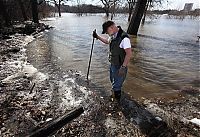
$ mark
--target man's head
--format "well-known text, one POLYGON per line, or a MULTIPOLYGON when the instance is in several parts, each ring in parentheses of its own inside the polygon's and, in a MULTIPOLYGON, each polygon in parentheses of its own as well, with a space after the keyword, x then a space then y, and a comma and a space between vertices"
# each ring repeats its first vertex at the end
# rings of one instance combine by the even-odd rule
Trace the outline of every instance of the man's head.
POLYGON ((118 28, 113 21, 107 21, 105 22, 104 22, 102 26, 103 30, 102 34, 106 33, 111 36, 112 35, 118 32, 118 28))

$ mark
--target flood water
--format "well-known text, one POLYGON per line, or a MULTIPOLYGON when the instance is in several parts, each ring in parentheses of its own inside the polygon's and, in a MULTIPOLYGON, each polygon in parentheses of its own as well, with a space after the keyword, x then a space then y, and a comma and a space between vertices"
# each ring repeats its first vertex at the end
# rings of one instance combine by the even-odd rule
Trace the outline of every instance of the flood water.
MULTIPOLYGON (((140 27, 139 32, 140 35, 136 38, 130 37, 133 51, 133 55, 129 65, 129 68, 127 78, 123 88, 125 92, 130 94, 136 98, 141 97, 173 96, 176 90, 178 90, 184 87, 192 86, 197 87, 199 86, 199 75, 200 47, 199 42, 195 42, 200 32, 199 19, 186 19, 182 20, 174 19, 166 19, 164 16, 155 20, 147 21, 145 25, 140 27)), ((80 71, 84 75, 86 76, 92 40, 92 31, 96 28, 99 35, 102 31, 101 26, 105 19, 104 14, 90 15, 80 17, 75 14, 64 13, 61 18, 51 18, 42 21, 56 28, 44 33, 44 36, 37 39, 28 45, 28 49, 29 57, 32 64, 41 71, 50 75, 62 76, 69 69, 80 71)), ((97 88, 105 88, 109 93, 111 88, 109 77, 108 46, 107 46, 96 40, 95 43, 91 66, 90 77, 91 81, 97 85, 97 88)), ((128 28, 127 16, 122 14, 115 17, 113 20, 125 30, 128 28)))

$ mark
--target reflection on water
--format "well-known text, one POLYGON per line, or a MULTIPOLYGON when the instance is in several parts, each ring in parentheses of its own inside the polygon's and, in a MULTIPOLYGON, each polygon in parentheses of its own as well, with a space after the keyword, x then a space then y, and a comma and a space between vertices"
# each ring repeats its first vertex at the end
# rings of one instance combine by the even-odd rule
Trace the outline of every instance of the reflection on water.
MULTIPOLYGON (((193 83, 199 80, 199 43, 196 43, 196 38, 199 32, 199 25, 198 20, 191 20, 187 19, 182 21, 178 20, 161 18, 160 19, 146 24, 140 28, 139 32, 140 34, 138 38, 131 38, 133 49, 133 56, 129 65, 129 70, 127 79, 124 88, 125 91, 136 97, 146 96, 147 97, 155 97, 155 95, 168 95, 173 94, 174 90, 179 89, 184 86, 200 86, 193 83)), ((50 75, 54 73, 60 73, 60 75, 69 69, 74 69, 80 71, 84 74, 86 74, 92 39, 91 34, 95 27, 99 34, 101 31, 101 25, 105 20, 103 14, 79 17, 73 14, 63 14, 63 17, 56 20, 46 21, 45 22, 55 27, 55 29, 51 30, 43 37, 30 44, 29 49, 31 60, 35 67, 39 68, 42 72, 48 72, 50 75)), ((108 70, 109 64, 107 58, 108 46, 103 45, 100 41, 95 41, 94 51, 92 59, 91 72, 90 72, 92 81, 101 87, 105 87, 109 92, 110 88, 110 83, 108 77, 108 70)), ((123 15, 118 15, 115 19, 116 23, 122 26, 126 30, 128 24, 126 21, 127 17, 123 15)))

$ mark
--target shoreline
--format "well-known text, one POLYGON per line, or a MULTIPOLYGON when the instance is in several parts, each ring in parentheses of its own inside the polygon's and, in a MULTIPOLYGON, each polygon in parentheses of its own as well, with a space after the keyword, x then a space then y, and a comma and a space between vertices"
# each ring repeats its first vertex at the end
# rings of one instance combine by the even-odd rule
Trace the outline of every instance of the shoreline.
MULTIPOLYGON (((79 117, 55 133, 56 136, 76 135, 79 136, 96 136, 100 135, 111 136, 145 136, 145 134, 154 135, 158 134, 157 130, 166 131, 166 135, 171 136, 175 134, 180 136, 189 134, 188 137, 191 135, 198 136, 199 126, 191 124, 194 118, 200 119, 199 116, 200 111, 198 105, 200 94, 200 90, 184 90, 187 92, 194 91, 195 96, 187 94, 182 97, 182 100, 174 100, 171 102, 166 102, 161 99, 154 100, 144 99, 141 104, 136 102, 127 95, 123 97, 120 107, 116 103, 110 102, 108 97, 102 96, 93 88, 89 87, 83 77, 80 73, 69 70, 69 73, 64 76, 62 81, 55 81, 49 76, 40 72, 28 62, 26 52, 26 47, 28 43, 34 40, 34 37, 29 35, 25 36, 18 34, 14 34, 10 39, 0 40, 1 46, 0 52, 1 56, 0 61, 0 69, 1 73, 0 78, 0 97, 1 111, 0 116, 1 118, 0 135, 5 136, 23 136, 32 129, 38 128, 78 106, 83 105, 85 112, 79 117), (183 114, 191 105, 192 107, 193 113, 183 114), (153 128, 146 127, 142 125, 146 122, 150 124, 153 128), (75 87, 71 89, 63 86, 64 85, 75 85, 75 87), (189 120, 184 123, 181 121, 185 116, 189 120), (159 117, 154 124, 154 116, 159 117), (198 112, 193 117, 189 116, 195 112, 198 112), (183 107, 183 111, 179 109, 183 107), (174 119, 170 117, 174 115, 174 119), (179 114, 174 113, 179 111, 179 114), (164 124, 166 121, 167 125, 164 124), (165 130, 161 127, 166 128, 165 130), (140 129, 145 129, 144 131, 140 129)), ((43 34, 39 32, 35 38, 43 34)))

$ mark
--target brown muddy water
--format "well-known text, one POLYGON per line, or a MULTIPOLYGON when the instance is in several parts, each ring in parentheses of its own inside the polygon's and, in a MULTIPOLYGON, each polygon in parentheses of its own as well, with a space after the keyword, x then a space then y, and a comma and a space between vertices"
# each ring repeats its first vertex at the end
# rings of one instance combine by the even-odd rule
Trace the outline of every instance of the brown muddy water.
MULTIPOLYGON (((136 38, 131 37, 131 39, 133 50, 133 55, 129 65, 128 75, 123 88, 125 92, 136 98, 143 97, 168 97, 175 96, 176 91, 184 87, 192 86, 195 87, 199 87, 199 74, 200 46, 198 41, 197 43, 197 35, 200 35, 199 19, 186 19, 182 20, 174 19, 167 19, 165 15, 161 17, 153 20, 147 19, 147 23, 139 28, 139 36, 136 38)), ((41 21, 54 27, 56 27, 48 32, 45 32, 43 36, 30 43, 28 47, 28 53, 29 59, 34 66, 41 71, 58 79, 64 75, 66 71, 70 69, 79 71, 85 76, 87 72, 88 63, 92 40, 91 32, 96 28, 99 35, 102 32, 101 25, 105 21, 104 14, 90 15, 80 17, 75 14, 63 13, 61 18, 51 18, 41 21)), ((95 88, 102 88, 110 92, 111 86, 109 80, 109 63, 107 58, 108 52, 108 46, 105 45, 98 41, 95 41, 90 74, 90 80, 98 86, 95 88)), ((123 14, 115 16, 114 20, 116 24, 121 25, 124 30, 128 28, 127 16, 123 14)))

